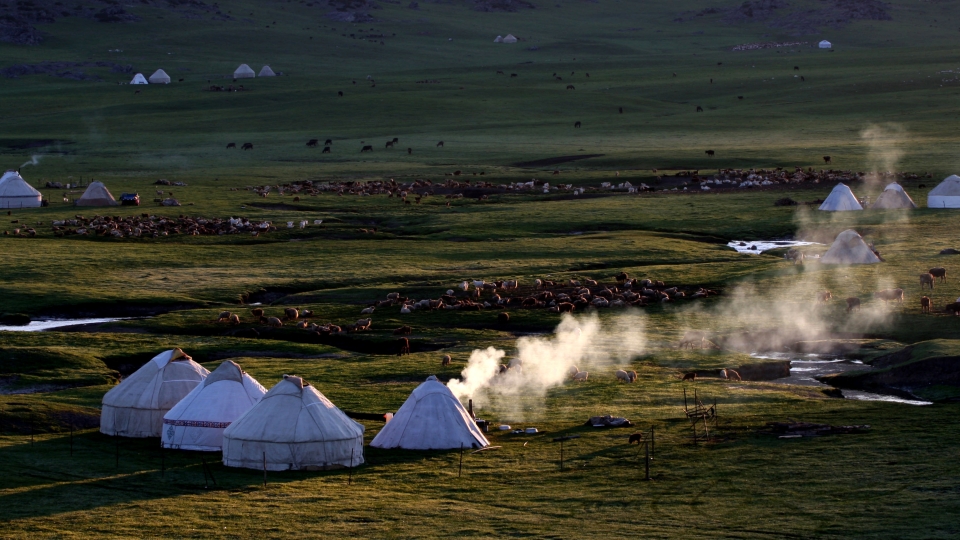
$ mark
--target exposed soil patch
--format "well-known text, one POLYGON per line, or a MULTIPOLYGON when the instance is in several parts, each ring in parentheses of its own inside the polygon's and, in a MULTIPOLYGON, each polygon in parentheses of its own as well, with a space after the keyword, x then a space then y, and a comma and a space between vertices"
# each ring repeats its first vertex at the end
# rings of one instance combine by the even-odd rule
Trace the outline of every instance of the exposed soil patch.
POLYGON ((513 164, 514 167, 525 168, 533 168, 549 166, 591 158, 604 156, 604 154, 586 154, 582 155, 563 156, 525 162, 520 162, 513 164))

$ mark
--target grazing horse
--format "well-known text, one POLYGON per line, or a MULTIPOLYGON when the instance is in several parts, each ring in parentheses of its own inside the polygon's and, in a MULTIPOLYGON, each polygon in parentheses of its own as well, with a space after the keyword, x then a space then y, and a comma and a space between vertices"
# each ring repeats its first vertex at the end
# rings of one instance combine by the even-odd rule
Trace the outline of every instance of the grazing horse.
POLYGON ((394 144, 393 141, 387 141, 385 144, 385 148, 392 148, 394 144))
POLYGON ((227 150, 228 149, 233 148, 236 148, 236 143, 232 142, 231 142, 226 145, 227 150))
POLYGON ((339 97, 343 97, 343 95, 344 95, 342 91, 338 91, 338 95, 339 97))
POLYGON ((566 89, 569 90, 575 90, 575 89, 574 85, 567 85, 566 89))
POLYGON ((253 144, 249 142, 245 143, 244 143, 241 148, 243 150, 248 150, 253 149, 253 144))
POLYGON ((823 159, 826 164, 832 163, 831 162, 831 156, 823 156, 823 159))
POLYGON ((715 151, 713 150, 706 150, 705 152, 708 156, 712 157, 715 155, 715 151))
POLYGON ((511 72, 510 77, 516 77, 519 75, 515 73, 512 73, 511 72))
POLYGON ((581 127, 581 123, 580 121, 576 121, 574 125, 575 128, 579 128, 581 127))
POLYGON ((400 141, 399 140, 397 137, 394 137, 392 140, 393 143, 396 144, 400 141))
POLYGON ((937 278, 941 281, 946 281, 946 269, 942 267, 937 267, 935 268, 931 268, 928 272, 936 278, 937 278))
POLYGON ((745 97, 741 95, 736 97, 738 97, 738 100, 743 100, 744 98, 745 97))
POLYGON ((330 153, 331 146, 325 146, 322 151, 322 153, 330 153))
POLYGON ((310 139, 306 144, 307 147, 317 147, 319 143, 317 139, 310 139))
POLYGON ((697 376, 696 372, 690 372, 683 375, 681 380, 684 381, 691 380, 695 382, 697 378, 697 376))
POLYGON ((366 145, 362 147, 361 152, 361 153, 366 152, 371 152, 374 150, 373 149, 372 145, 366 145))
POLYGON ((444 147, 444 143, 443 141, 439 141, 436 146, 437 147, 444 147))
POLYGON ((698 105, 696 108, 696 112, 703 112, 703 107, 698 105))

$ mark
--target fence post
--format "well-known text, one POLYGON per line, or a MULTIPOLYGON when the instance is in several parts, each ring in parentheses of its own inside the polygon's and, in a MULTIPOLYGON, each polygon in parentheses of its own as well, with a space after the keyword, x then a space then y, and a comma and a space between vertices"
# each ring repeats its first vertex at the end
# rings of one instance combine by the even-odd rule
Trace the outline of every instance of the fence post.
POLYGON ((71 423, 70 430, 70 440, 69 438, 70 444, 70 455, 72 458, 73 452, 73 436, 74 428, 72 424, 71 423))
POLYGON ((265 452, 263 452, 263 487, 265 488, 267 485, 267 476, 266 461, 265 452))
POLYGON ((645 444, 646 453, 645 464, 645 480, 650 480, 650 456, 649 445, 645 444))
POLYGON ((460 478, 462 474, 463 449, 463 444, 461 441, 460 450, 459 463, 458 474, 458 478, 460 478))
POLYGON ((651 442, 650 440, 651 446, 651 459, 655 459, 655 440, 654 427, 651 426, 651 431, 650 429, 651 437, 651 442))
POLYGON ((351 456, 350 467, 348 475, 348 486, 352 484, 352 471, 354 467, 354 462, 355 448, 351 448, 351 456))

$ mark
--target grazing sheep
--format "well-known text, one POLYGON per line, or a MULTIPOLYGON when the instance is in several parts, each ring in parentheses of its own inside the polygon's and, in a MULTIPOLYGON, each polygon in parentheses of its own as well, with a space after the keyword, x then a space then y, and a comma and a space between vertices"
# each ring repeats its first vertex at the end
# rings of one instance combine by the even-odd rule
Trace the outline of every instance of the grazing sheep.
POLYGON ((284 311, 285 318, 289 320, 297 320, 299 317, 299 311, 295 308, 285 308, 284 311))
POLYGON ((832 295, 830 291, 822 291, 817 293, 817 303, 819 304, 828 302, 832 299, 832 295))
POLYGON ((619 381, 629 382, 633 382, 629 372, 622 370, 616 370, 616 376, 619 381))
POLYGON ((687 331, 678 344, 678 349, 698 347, 703 350, 706 339, 706 335, 702 332, 687 331))
POLYGON ((469 284, 467 281, 463 281, 459 286, 463 291, 467 291, 469 288, 469 284))
POLYGON ((239 325, 240 323, 239 315, 237 314, 231 314, 229 317, 229 323, 233 325, 239 325))
POLYGON ((859 298, 855 297, 846 298, 847 309, 845 310, 849 313, 855 310, 859 312, 861 307, 861 302, 859 298))
POLYGON ((220 313, 220 314, 217 321, 219 323, 230 319, 232 313, 228 311, 224 311, 220 313))
POLYGON ((922 296, 920 300, 921 308, 921 313, 930 313, 932 307, 930 298, 926 296, 922 296))
POLYGON ((628 444, 633 444, 635 441, 639 446, 643 440, 643 433, 639 432, 638 432, 631 434, 628 439, 628 444))
POLYGON ((372 324, 372 319, 369 318, 357 320, 355 328, 359 331, 364 330, 368 330, 372 324))
POLYGON ((874 293, 875 297, 882 300, 886 303, 890 301, 897 301, 902 304, 903 300, 903 290, 898 288, 896 289, 890 289, 884 290, 874 293))
POLYGON ((374 312, 375 308, 373 307, 369 307, 362 310, 361 309, 361 314, 371 314, 374 312))
POLYGON ((405 305, 401 307, 400 312, 402 314, 409 314, 412 312, 410 307, 406 305, 405 305))
POLYGON ((442 367, 445 367, 450 365, 452 361, 452 359, 450 355, 445 355, 442 359, 442 367))
POLYGON ((627 372, 629 380, 628 382, 632 383, 636 381, 638 377, 636 371, 631 371, 627 372))
POLYGON ((921 290, 923 290, 924 286, 928 286, 932 290, 934 287, 935 277, 930 273, 926 273, 924 274, 920 274, 919 279, 920 277, 921 290))
POLYGON ((473 286, 478 289, 483 287, 485 283, 483 280, 474 280, 473 282, 473 286))
POLYGON ((942 267, 937 267, 935 268, 931 268, 929 271, 930 274, 937 278, 941 281, 946 281, 946 269, 942 267))
POLYGON ((597 281, 588 278, 584 280, 584 285, 589 287, 598 285, 597 281))
POLYGON ((395 300, 399 299, 399 293, 395 292, 391 293, 390 293, 385 297, 389 300, 395 300))
POLYGON ((504 312, 500 312, 502 313, 499 313, 497 318, 498 320, 498 324, 504 325, 509 324, 510 320, 510 316, 509 313, 504 312))
POLYGON ((575 309, 575 304, 568 302, 561 302, 556 306, 559 313, 567 312, 572 313, 575 309))
POLYGON ((587 381, 588 379, 588 372, 584 371, 582 371, 577 373, 573 376, 573 380, 579 382, 587 381))
POLYGON ((310 310, 301 310, 300 315, 300 317, 305 318, 311 317, 315 314, 310 310))
POLYGON ((410 326, 402 326, 394 330, 393 334, 396 335, 406 335, 411 334, 412 330, 410 326))
POLYGON ((695 372, 690 372, 683 375, 681 380, 684 381, 691 380, 695 382, 697 378, 697 373, 695 372))
POLYGON ((946 312, 952 313, 957 316, 960 316, 960 302, 954 302, 956 303, 947 304, 944 309, 945 313, 946 312))
POLYGON ((283 325, 282 321, 279 318, 275 317, 269 317, 266 322, 268 326, 276 328, 281 328, 283 325))
POLYGON ((260 308, 256 308, 251 310, 251 313, 254 318, 258 319, 258 320, 263 318, 264 314, 264 310, 260 308))
POLYGON ((629 275, 625 272, 620 272, 616 277, 616 281, 619 283, 623 283, 629 279, 629 275))
POLYGON ((577 288, 581 287, 581 286, 580 282, 569 278, 568 283, 571 287, 575 287, 577 288))
POLYGON ((397 352, 397 356, 402 356, 405 354, 410 354, 411 351, 409 341, 407 338, 400 338, 396 340, 397 352))

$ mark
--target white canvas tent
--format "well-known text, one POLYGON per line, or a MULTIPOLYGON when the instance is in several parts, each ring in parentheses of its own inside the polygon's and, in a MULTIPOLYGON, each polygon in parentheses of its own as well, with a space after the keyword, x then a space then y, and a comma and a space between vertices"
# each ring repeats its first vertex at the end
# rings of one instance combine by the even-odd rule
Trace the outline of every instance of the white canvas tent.
POLYGON ((863 240, 861 236, 855 231, 851 229, 841 232, 837 237, 827 252, 821 257, 820 262, 823 264, 869 264, 882 262, 863 240))
POLYGON ((137 73, 133 78, 129 84, 136 85, 144 85, 149 84, 147 80, 141 73, 137 73))
POLYGON ((818 47, 822 49, 828 49, 832 48, 832 44, 831 42, 826 40, 821 40, 823 41, 819 42, 818 47))
POLYGON ((928 195, 927 206, 930 208, 960 208, 960 178, 956 175, 951 175, 930 191, 928 195))
POLYGON ((917 208, 916 204, 898 183, 894 182, 888 185, 870 208, 873 209, 908 209, 917 208))
POLYGON ((257 76, 262 77, 272 77, 276 76, 275 72, 271 69, 269 65, 264 65, 260 71, 257 76))
POLYGON ((94 180, 88 187, 83 194, 75 203, 76 206, 88 206, 92 207, 115 206, 119 204, 112 195, 103 183, 94 180))
POLYGON ((159 354, 106 393, 102 401, 102 409, 100 421, 100 431, 108 435, 120 435, 130 437, 160 437, 164 414, 195 388, 210 372, 196 363, 180 349, 172 349, 159 354))
POLYGON ((152 74, 149 78, 149 83, 154 84, 169 84, 171 81, 171 79, 167 73, 162 69, 158 69, 157 71, 152 74))
POLYGON ((832 191, 825 201, 820 205, 819 210, 824 211, 848 211, 863 210, 863 208, 848 186, 840 182, 832 191))
POLYGON ((211 373, 186 396, 163 416, 162 446, 168 448, 202 451, 221 451, 224 429, 255 405, 266 391, 255 379, 243 372, 239 365, 231 361, 227 360, 211 373))
POLYGON ((41 206, 42 196, 40 192, 28 184, 20 175, 17 171, 9 170, 4 173, 0 180, 0 208, 6 209, 23 208, 33 208, 41 206))
POLYGON ((503 41, 503 37, 499 35, 494 39, 494 43, 502 43, 503 41))
POLYGON ((284 375, 283 379, 266 393, 260 401, 223 431, 223 463, 228 466, 276 471, 289 470, 311 470, 357 466, 363 463, 363 440, 364 426, 349 418, 321 393, 298 377, 284 375))
POLYGON ((435 376, 429 376, 427 380, 415 389, 393 417, 376 436, 371 443, 373 447, 389 449, 398 448, 417 450, 431 450, 487 447, 489 443, 468 412, 448 387, 439 382, 435 376))
POLYGON ((503 43, 515 43, 519 40, 516 37, 511 34, 509 34, 503 38, 503 43))
POLYGON ((246 64, 241 64, 235 71, 233 74, 234 79, 245 78, 255 78, 255 72, 246 64))

